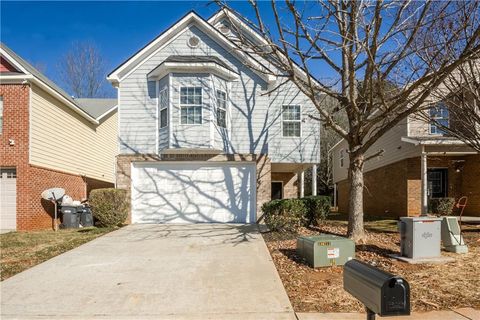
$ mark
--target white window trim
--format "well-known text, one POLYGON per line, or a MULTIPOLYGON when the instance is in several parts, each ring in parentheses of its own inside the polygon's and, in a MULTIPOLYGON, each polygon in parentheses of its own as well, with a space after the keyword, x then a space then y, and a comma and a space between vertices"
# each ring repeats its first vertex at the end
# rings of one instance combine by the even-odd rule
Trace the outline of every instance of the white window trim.
POLYGON ((303 119, 302 112, 303 106, 300 104, 283 104, 281 110, 282 117, 281 126, 281 132, 282 138, 301 138, 303 135, 303 125, 302 127, 303 119), (283 125, 284 127, 284 121, 291 122, 299 122, 300 124, 300 135, 298 136, 284 136, 283 125), (300 119, 298 120, 283 120, 284 114, 283 108, 286 106, 299 106, 300 110, 299 112, 300 114, 300 119))
POLYGON ((226 90, 218 89, 215 88, 215 115, 216 123, 215 123, 218 128, 222 128, 223 129, 228 130, 229 125, 228 120, 228 93, 226 90), (225 125, 224 127, 219 125, 218 122, 218 109, 220 109, 224 111, 225 113, 225 125), (225 108, 219 106, 217 95, 217 91, 225 94, 225 108))
POLYGON ((160 91, 159 90, 158 99, 158 107, 159 111, 158 116, 158 125, 159 129, 163 129, 168 127, 169 125, 169 117, 168 104, 169 106, 168 99, 168 88, 165 87, 165 88, 160 91), (161 112, 166 109, 167 111, 167 119, 166 124, 163 128, 161 125, 161 112), (161 103, 161 95, 163 92, 167 92, 167 99, 165 107, 162 108, 161 103))
POLYGON ((344 162, 345 158, 344 149, 340 149, 339 152, 339 167, 342 168, 344 167, 344 162))
POLYGON ((178 91, 179 95, 178 94, 179 108, 179 125, 182 126, 202 126, 204 123, 203 113, 204 111, 204 89, 202 86, 194 85, 179 85, 178 91), (181 115, 182 107, 191 107, 200 106, 196 104, 182 104, 181 101, 181 89, 184 88, 192 88, 190 87, 196 88, 200 88, 201 90, 202 103, 201 106, 201 123, 197 124, 183 124, 182 122, 181 115))
MULTIPOLYGON (((439 129, 438 125, 430 121, 429 123, 428 121, 428 127, 429 127, 428 131, 430 135, 438 136, 442 136, 446 134, 445 133, 437 132, 432 132, 432 127, 435 127, 437 131, 438 130, 442 130, 441 128, 439 129)), ((431 110, 428 110, 428 115, 430 120, 447 120, 447 127, 449 127, 450 123, 450 115, 446 106, 443 107, 447 109, 448 115, 445 119, 445 117, 433 117, 429 114, 431 110)), ((436 106, 432 107, 435 108, 436 108, 436 106)))

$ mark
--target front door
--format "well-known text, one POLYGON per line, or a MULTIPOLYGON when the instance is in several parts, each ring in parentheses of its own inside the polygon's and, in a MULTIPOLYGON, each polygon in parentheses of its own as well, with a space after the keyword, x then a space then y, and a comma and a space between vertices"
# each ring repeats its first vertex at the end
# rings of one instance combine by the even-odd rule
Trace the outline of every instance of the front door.
POLYGON ((428 179, 427 177, 428 185, 428 193, 430 198, 440 198, 448 196, 448 169, 444 168, 437 168, 435 169, 428 169, 428 179))
POLYGON ((282 199, 283 197, 283 184, 282 182, 278 182, 272 181, 271 184, 271 199, 273 200, 278 199, 282 199))

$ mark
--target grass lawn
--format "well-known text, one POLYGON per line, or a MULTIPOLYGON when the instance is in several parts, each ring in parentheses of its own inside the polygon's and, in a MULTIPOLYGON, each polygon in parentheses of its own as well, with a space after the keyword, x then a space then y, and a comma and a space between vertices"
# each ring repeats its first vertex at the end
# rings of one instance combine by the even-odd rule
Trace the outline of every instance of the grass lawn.
MULTIPOLYGON (((480 279, 478 271, 480 267, 480 225, 463 226, 463 236, 469 248, 469 253, 464 255, 449 253, 442 250, 442 255, 455 258, 454 262, 441 265, 411 265, 389 257, 388 254, 400 252, 397 220, 385 219, 372 220, 367 218, 365 224, 367 237, 365 243, 356 246, 356 258, 403 277, 409 282, 411 289, 411 299, 412 311, 426 311, 465 307, 480 308, 480 279)), ((364 311, 364 307, 343 289, 343 266, 312 269, 305 264, 302 258, 296 255, 296 235, 272 232, 268 232, 263 235, 295 311, 300 312, 357 312, 364 311)), ((305 228, 300 231, 300 235, 313 235, 321 233, 329 233, 345 236, 347 229, 346 215, 333 215, 318 228, 305 228)))
POLYGON ((0 235, 0 273, 2 281, 16 274, 65 252, 81 245, 115 229, 113 228, 100 228, 90 227, 92 228, 72 229, 60 230, 56 232, 52 231, 12 232, 0 235))

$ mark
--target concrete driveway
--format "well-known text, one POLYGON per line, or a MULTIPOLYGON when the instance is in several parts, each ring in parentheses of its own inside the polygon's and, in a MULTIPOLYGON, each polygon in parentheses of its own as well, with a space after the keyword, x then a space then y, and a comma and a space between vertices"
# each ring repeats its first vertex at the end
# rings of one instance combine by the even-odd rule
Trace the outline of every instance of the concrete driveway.
POLYGON ((190 225, 131 225, 99 238, 6 280, 0 284, 1 296, 1 318, 38 318, 87 319, 91 318, 116 319, 295 319, 291 305, 263 240, 255 225, 194 224, 190 225))

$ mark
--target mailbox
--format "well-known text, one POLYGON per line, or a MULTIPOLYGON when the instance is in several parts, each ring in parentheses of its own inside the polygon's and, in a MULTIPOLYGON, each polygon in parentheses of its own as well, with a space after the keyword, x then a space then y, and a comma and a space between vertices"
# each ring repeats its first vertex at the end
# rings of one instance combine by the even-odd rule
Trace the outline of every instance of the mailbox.
POLYGON ((379 269, 357 260, 351 260, 344 265, 343 282, 344 289, 366 306, 368 319, 374 319, 375 314, 382 316, 397 316, 410 314, 410 290, 408 282, 402 278, 379 269))

